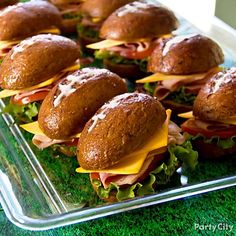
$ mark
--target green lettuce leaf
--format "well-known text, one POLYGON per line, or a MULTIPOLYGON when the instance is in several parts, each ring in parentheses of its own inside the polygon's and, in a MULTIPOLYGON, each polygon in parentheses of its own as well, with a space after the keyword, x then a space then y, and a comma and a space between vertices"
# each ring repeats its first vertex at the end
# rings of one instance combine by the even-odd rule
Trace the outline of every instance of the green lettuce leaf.
POLYGON ((153 96, 156 86, 156 83, 144 83, 144 86, 143 86, 146 91, 148 94, 153 96))
POLYGON ((173 92, 172 92, 168 95, 166 99, 171 100, 174 102, 178 103, 179 104, 191 105, 192 106, 194 102, 195 98, 196 100, 196 95, 194 95, 190 93, 186 93, 185 88, 183 85, 182 87, 180 87, 177 91, 173 92))
POLYGON ((34 118, 38 115, 39 109, 40 104, 38 102, 34 102, 24 105, 19 105, 8 103, 5 108, 4 107, 3 113, 7 113, 13 116, 15 119, 17 123, 24 122, 32 122, 34 118))
POLYGON ((204 135, 200 134, 199 134, 195 136, 190 135, 188 136, 190 141, 201 140, 206 143, 210 144, 214 144, 223 149, 225 149, 232 148, 235 144, 236 140, 236 136, 233 136, 229 138, 223 139, 218 136, 214 136, 210 138, 206 138, 204 135))
POLYGON ((145 72, 146 74, 147 70, 147 58, 139 60, 137 59, 127 59, 113 52, 108 51, 108 50, 103 49, 101 50, 96 50, 94 54, 95 58, 100 60, 109 59, 109 61, 113 64, 119 64, 134 65, 138 65, 141 71, 145 72))
POLYGON ((82 25, 83 24, 78 24, 77 27, 77 31, 81 37, 82 36, 89 38, 98 39, 99 39, 99 31, 98 31, 91 27, 82 25))
POLYGON ((176 169, 183 163, 183 168, 188 169, 189 167, 192 171, 196 167, 197 163, 198 153, 192 149, 191 141, 187 141, 181 145, 170 145, 168 148, 169 156, 168 160, 164 162, 153 171, 149 173, 149 177, 145 181, 141 183, 139 182, 125 188, 121 188, 115 183, 110 183, 107 189, 104 188, 100 180, 93 180, 93 184, 95 184, 98 190, 97 193, 99 197, 103 199, 108 198, 110 194, 114 194, 119 202, 126 199, 134 198, 136 196, 142 196, 147 194, 151 194, 155 192, 154 186, 158 186, 167 184, 170 180, 171 176, 175 173, 176 169))

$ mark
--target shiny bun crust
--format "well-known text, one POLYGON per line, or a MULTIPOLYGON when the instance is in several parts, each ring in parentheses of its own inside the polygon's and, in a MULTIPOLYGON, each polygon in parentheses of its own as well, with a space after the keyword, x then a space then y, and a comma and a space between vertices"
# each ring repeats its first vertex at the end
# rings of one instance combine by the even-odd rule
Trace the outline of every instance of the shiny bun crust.
POLYGON ((154 50, 150 58, 148 65, 148 71, 154 73, 159 72, 169 74, 189 74, 200 73, 205 72, 212 68, 217 66, 224 62, 224 56, 222 51, 218 44, 209 38, 205 36, 201 35, 188 35, 184 36, 177 36, 172 38, 161 40, 157 47, 154 50))
POLYGON ((236 68, 233 68, 220 72, 219 72, 212 77, 208 81, 205 85, 200 91, 194 103, 193 110, 193 114, 200 119, 204 120, 208 120, 217 121, 224 120, 233 116, 236 116, 236 108, 235 104, 236 92, 236 68))
POLYGON ((18 2, 18 0, 1 0, 0 4, 0 8, 8 6, 8 5, 12 5, 18 2))
POLYGON ((90 16, 88 17, 96 18, 105 19, 113 12, 117 9, 124 5, 133 1, 134 0, 86 0, 81 6, 81 12, 84 14, 90 16))
POLYGON ((87 122, 103 104, 115 96, 119 94, 127 92, 126 82, 117 75, 105 69, 85 68, 68 76, 64 79, 51 90, 43 102, 40 109, 38 121, 41 129, 49 138, 56 139, 68 139, 73 135, 81 132, 87 122))
POLYGON ((78 45, 73 41, 67 38, 61 36, 48 34, 44 35, 40 35, 34 36, 23 41, 12 49, 4 59, 1 65, 0 70, 0 86, 5 89, 21 89, 30 87, 48 79, 55 75, 63 69, 73 64, 80 55, 80 50, 78 45))
POLYGON ((30 1, 32 2, 21 3, 15 4, 17 5, 10 6, 4 9, 0 13, 0 40, 9 40, 21 38, 25 38, 36 34, 41 31, 49 28, 54 27, 60 28, 61 26, 62 19, 59 11, 56 7, 49 3, 44 1, 30 1))
POLYGON ((115 97, 99 109, 95 115, 89 120, 81 134, 78 146, 78 151, 77 155, 80 166, 86 169, 92 170, 109 168, 120 161, 124 156, 129 154, 141 147, 154 133, 158 129, 162 126, 166 118, 165 110, 159 101, 152 97, 146 94, 136 93, 127 93, 115 97))
POLYGON ((105 39, 122 40, 129 42, 137 41, 141 39, 148 39, 160 36, 161 35, 170 33, 178 27, 178 22, 173 12, 161 6, 148 3, 145 1, 140 2, 134 2, 126 5, 120 8, 114 12, 106 19, 101 28, 100 33, 100 37, 105 39), (141 7, 138 6, 141 4, 141 7))

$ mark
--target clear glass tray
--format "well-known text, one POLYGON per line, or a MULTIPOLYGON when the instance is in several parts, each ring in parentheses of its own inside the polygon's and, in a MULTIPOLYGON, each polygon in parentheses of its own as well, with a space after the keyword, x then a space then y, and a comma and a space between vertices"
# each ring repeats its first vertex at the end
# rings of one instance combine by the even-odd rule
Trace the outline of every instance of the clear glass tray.
MULTIPOLYGON (((26 229, 35 230, 43 230, 85 221, 130 210, 161 203, 232 186, 236 186, 236 166, 235 157, 230 157, 220 162, 212 161, 200 162, 197 168, 194 172, 183 175, 176 173, 169 185, 154 194, 117 203, 110 204, 104 203, 98 199, 96 195, 93 191, 88 178, 87 174, 78 174, 74 171, 78 165, 76 159, 57 155, 50 149, 43 151, 37 150, 30 142, 32 136, 19 129, 10 115, 1 115, 0 120, 0 201, 9 220, 18 226, 26 229), (183 183, 188 179, 188 184, 183 183)), ((229 29, 223 24, 217 20, 215 20, 209 32, 204 32, 211 37, 217 40, 224 50, 226 57, 225 66, 234 66, 236 58, 236 35, 233 30, 229 29)), ((178 32, 183 33, 200 32, 186 21, 180 18, 181 26, 178 32)), ((4 103, 0 99, 0 110, 4 109, 4 103)))

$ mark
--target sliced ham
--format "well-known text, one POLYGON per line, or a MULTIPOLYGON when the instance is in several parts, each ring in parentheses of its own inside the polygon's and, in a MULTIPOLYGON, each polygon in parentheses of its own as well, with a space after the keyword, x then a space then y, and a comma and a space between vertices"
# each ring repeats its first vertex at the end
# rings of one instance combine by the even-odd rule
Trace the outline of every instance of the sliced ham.
POLYGON ((189 77, 189 75, 184 78, 175 78, 175 75, 173 75, 173 79, 164 80, 159 82, 158 83, 154 92, 154 96, 161 100, 165 99, 170 93, 175 91, 184 86, 187 93, 191 93, 197 95, 202 86, 203 86, 211 75, 218 72, 220 68, 214 68, 203 74, 196 74, 191 77, 189 77))
POLYGON ((36 134, 36 136, 35 134, 32 140, 33 144, 39 148, 40 149, 44 149, 54 144, 57 144, 66 142, 68 140, 59 140, 51 139, 44 135, 40 135, 36 134))
MULTIPOLYGON (((99 177, 104 187, 104 188, 108 188, 109 185, 111 181, 116 184, 121 186, 126 184, 130 185, 134 184, 137 180, 139 180, 142 175, 148 170, 149 166, 153 161, 156 157, 156 155, 162 153, 166 151, 166 147, 159 152, 157 151, 149 153, 149 154, 144 162, 142 167, 139 173, 135 174, 127 175, 120 175, 108 173, 99 173, 99 177)), ((169 130, 168 139, 168 143, 177 144, 182 144, 185 140, 184 136, 179 132, 181 132, 181 128, 177 126, 174 122, 170 121, 168 128, 169 130)))

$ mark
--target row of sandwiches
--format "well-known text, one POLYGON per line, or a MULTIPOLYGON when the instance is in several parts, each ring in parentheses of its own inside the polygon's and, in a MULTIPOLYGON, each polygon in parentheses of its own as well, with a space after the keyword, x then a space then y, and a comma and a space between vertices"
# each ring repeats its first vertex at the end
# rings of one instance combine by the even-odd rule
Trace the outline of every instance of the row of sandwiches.
MULTIPOLYGON (((107 201, 118 201, 152 193, 162 185, 167 183, 180 166, 193 170, 197 163, 198 151, 201 157, 219 157, 234 153, 236 149, 234 141, 235 117, 233 100, 235 96, 234 81, 236 69, 223 69, 218 66, 224 62, 224 55, 219 45, 211 39, 200 34, 188 35, 174 35, 173 31, 178 27, 178 20, 170 10, 151 1, 131 1, 126 6, 123 0, 122 5, 100 24, 98 37, 105 40, 88 45, 87 48, 95 50, 95 57, 103 60, 105 69, 88 67, 83 63, 82 52, 83 48, 79 43, 60 35, 38 33, 51 28, 59 27, 61 20, 56 20, 55 13, 51 24, 44 25, 36 30, 36 20, 27 34, 17 37, 18 42, 4 55, 0 70, 0 97, 9 102, 4 111, 12 114, 20 120, 22 129, 33 134, 33 143, 42 150, 56 144, 64 154, 77 156, 80 167, 75 170, 79 173, 89 173, 92 184, 99 197, 107 201), (181 125, 182 129, 171 120, 171 112, 187 120, 181 125), (136 91, 128 92, 130 82, 134 84, 136 91), (145 78, 134 80, 140 77, 140 70, 145 78), (71 146, 75 147, 71 153, 71 146)), ((61 19, 59 11, 47 1, 32 1, 28 3, 15 5, 0 11, 0 25, 5 15, 24 12, 31 8, 44 11, 41 16, 49 20, 49 4, 61 19), (33 8, 38 4, 44 6, 33 8)), ((86 6, 88 0, 80 5, 86 6)), ((96 15, 91 18, 95 22, 96 15)))

